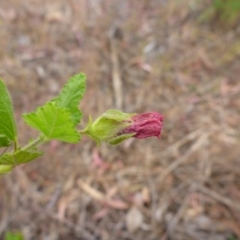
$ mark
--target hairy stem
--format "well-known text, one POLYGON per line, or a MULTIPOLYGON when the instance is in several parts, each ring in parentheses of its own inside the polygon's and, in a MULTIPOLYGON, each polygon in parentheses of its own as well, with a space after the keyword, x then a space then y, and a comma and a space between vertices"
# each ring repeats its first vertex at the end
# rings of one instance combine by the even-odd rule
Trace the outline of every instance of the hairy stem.
POLYGON ((14 152, 16 152, 17 151, 19 147, 17 138, 15 138, 13 144, 14 148, 14 152))
POLYGON ((42 143, 44 140, 43 141, 43 136, 40 135, 40 136, 31 142, 20 150, 26 150, 24 151, 30 150, 35 147, 42 143))
POLYGON ((87 130, 85 129, 77 131, 80 133, 78 134, 86 134, 87 132, 87 130))

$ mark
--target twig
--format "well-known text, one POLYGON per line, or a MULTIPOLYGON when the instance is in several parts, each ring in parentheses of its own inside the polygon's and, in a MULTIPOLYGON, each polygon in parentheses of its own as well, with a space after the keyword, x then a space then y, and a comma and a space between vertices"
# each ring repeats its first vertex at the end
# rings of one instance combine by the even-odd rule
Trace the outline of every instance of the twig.
POLYGON ((176 151, 176 150, 180 148, 181 146, 194 139, 203 133, 203 131, 199 129, 195 131, 190 133, 179 140, 165 150, 162 154, 167 155, 171 154, 172 156, 176 151))
POLYGON ((25 150, 26 151, 31 149, 35 147, 40 144, 43 140, 43 138, 40 134, 40 136, 31 142, 20 150, 25 150))
POLYGON ((178 211, 174 217, 171 221, 168 228, 167 229, 168 234, 171 236, 173 233, 176 226, 180 220, 184 213, 184 212, 186 209, 188 205, 189 201, 189 196, 191 193, 192 192, 196 189, 196 185, 194 184, 192 184, 189 189, 183 200, 181 205, 178 210, 178 211))
POLYGON ((210 134, 206 133, 202 135, 201 135, 198 140, 194 143, 190 149, 186 154, 175 161, 166 168, 160 176, 159 180, 159 184, 163 183, 163 182, 169 174, 173 171, 179 166, 184 163, 188 160, 190 155, 194 152, 205 142, 209 135, 210 134))
POLYGON ((205 194, 209 196, 217 201, 218 201, 224 204, 229 207, 234 208, 239 211, 240 211, 240 204, 231 200, 231 199, 224 197, 216 192, 213 192, 215 191, 209 189, 209 188, 199 185, 197 185, 197 189, 204 193, 205 194))
POLYGON ((55 214, 50 212, 49 210, 45 211, 44 210, 39 208, 35 208, 36 211, 44 215, 44 214, 51 218, 51 219, 55 220, 69 228, 75 231, 76 232, 80 232, 83 236, 85 238, 90 240, 94 240, 96 238, 94 237, 84 229, 81 227, 75 224, 67 219, 61 219, 55 214))
POLYGON ((113 67, 112 68, 112 77, 113 87, 116 103, 116 107, 120 109, 122 108, 123 99, 122 96, 122 82, 120 72, 119 62, 117 54, 116 40, 115 40, 114 36, 116 29, 116 27, 112 26, 109 32, 109 36, 111 51, 111 58, 113 67))

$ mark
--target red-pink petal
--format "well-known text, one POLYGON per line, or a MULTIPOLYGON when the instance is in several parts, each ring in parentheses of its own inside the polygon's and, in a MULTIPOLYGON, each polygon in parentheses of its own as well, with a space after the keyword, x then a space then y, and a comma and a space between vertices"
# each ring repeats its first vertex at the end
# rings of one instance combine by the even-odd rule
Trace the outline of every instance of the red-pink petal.
POLYGON ((136 115, 131 118, 133 122, 132 121, 132 125, 126 128, 123 132, 124 133, 135 133, 134 137, 137 138, 141 139, 154 136, 160 137, 162 126, 163 120, 163 116, 161 115, 157 112, 148 112, 150 113, 145 113, 136 115))

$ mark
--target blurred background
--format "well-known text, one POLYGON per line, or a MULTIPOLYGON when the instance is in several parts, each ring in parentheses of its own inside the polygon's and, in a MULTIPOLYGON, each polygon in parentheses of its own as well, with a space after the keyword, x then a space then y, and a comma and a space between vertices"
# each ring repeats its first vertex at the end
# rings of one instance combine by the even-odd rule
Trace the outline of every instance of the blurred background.
MULTIPOLYGON (((21 114, 29 112, 58 94, 64 84, 72 75, 81 71, 87 74, 87 91, 80 105, 84 115, 80 128, 85 127, 90 113, 94 119, 109 108, 116 108, 126 112, 142 113, 149 111, 157 111, 164 115, 164 126, 161 139, 153 138, 138 140, 132 139, 117 146, 98 145, 90 139, 84 137, 78 145, 73 145, 55 142, 42 146, 45 155, 31 163, 17 167, 11 173, 0 178, 0 238, 4 239, 6 232, 20 231, 26 240, 190 240, 235 240, 240 239, 240 102, 240 24, 240 0, 120 0, 24 0, 0 0, 0 76, 8 86, 14 104, 20 142, 23 146, 38 133, 24 124, 21 114)), ((8 240, 14 239, 8 234, 8 240)))

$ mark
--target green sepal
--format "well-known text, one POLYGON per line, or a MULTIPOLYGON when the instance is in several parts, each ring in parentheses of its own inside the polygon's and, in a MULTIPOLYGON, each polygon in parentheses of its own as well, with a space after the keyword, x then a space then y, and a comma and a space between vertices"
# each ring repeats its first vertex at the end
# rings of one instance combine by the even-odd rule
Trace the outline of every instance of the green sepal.
POLYGON ((112 109, 108 110, 99 117, 103 117, 105 118, 114 120, 118 122, 127 121, 129 121, 132 116, 136 115, 135 113, 131 114, 125 113, 121 111, 115 109, 112 109))
POLYGON ((108 143, 112 145, 116 145, 129 138, 133 137, 135 134, 135 133, 131 134, 126 134, 115 137, 111 139, 108 143))
POLYGON ((132 122, 131 117, 135 115, 136 114, 130 114, 124 113, 120 111, 111 109, 102 114, 99 118, 97 118, 93 123, 91 119, 90 118, 88 125, 84 130, 83 132, 94 139, 99 145, 102 142, 106 142, 113 145, 117 144, 123 141, 128 138, 129 138, 135 135, 133 134, 122 134, 121 132, 126 128, 132 124, 132 122))

